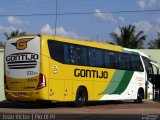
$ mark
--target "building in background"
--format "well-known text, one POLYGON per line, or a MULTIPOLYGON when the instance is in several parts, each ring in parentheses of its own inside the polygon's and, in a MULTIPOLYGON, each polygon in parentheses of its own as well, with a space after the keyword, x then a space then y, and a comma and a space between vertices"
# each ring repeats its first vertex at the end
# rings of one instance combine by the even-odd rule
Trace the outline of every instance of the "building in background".
POLYGON ((4 89, 4 81, 3 83, 4 79, 4 61, 3 63, 4 59, 4 50, 2 49, 0 49, 0 101, 1 101, 5 100, 4 89))
POLYGON ((156 62, 156 63, 160 68, 160 49, 136 49, 146 54, 155 62, 156 62))

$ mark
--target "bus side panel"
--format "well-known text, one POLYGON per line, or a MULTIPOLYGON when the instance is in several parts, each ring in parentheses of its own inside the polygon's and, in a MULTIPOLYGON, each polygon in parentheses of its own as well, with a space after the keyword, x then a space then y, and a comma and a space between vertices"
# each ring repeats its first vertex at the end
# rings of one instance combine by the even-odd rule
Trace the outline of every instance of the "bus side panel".
POLYGON ((145 76, 144 72, 134 72, 133 76, 129 84, 126 89, 121 95, 120 99, 122 99, 123 101, 124 98, 128 100, 130 99, 134 100, 137 99, 137 96, 139 88, 143 88, 145 91, 144 87, 145 89, 145 76))
POLYGON ((73 80, 65 80, 65 84, 64 95, 65 99, 64 97, 65 101, 73 101, 73 80))
MULTIPOLYGON (((145 78, 144 73, 142 72, 134 72, 132 78, 130 80, 129 84, 126 86, 126 84, 126 82, 121 82, 122 78, 121 80, 120 73, 116 78, 115 76, 117 75, 114 75, 114 77, 112 77, 112 79, 110 83, 107 88, 103 93, 105 93, 103 97, 102 96, 101 100, 131 100, 131 99, 133 100, 137 98, 138 89, 141 88, 143 88, 144 90, 145 82, 144 84, 145 78), (127 86, 126 87, 122 93, 118 93, 123 87, 127 86)), ((123 79, 127 79, 123 77, 124 75, 122 73, 124 72, 122 71, 123 72, 119 72, 123 75, 122 76, 123 79)))
MULTIPOLYGON (((110 82, 113 82, 111 81, 114 75, 115 71, 114 69, 101 69, 98 71, 101 72, 100 70, 107 71, 108 75, 107 78, 100 79, 98 78, 94 79, 94 89, 92 90, 94 90, 93 94, 94 96, 93 100, 100 100, 100 97, 101 99, 104 95, 106 89, 106 87, 107 89, 110 84, 110 82)), ((113 85, 112 87, 114 87, 113 85)))
POLYGON ((59 63, 54 61, 55 60, 50 59, 49 70, 49 75, 50 73, 49 78, 50 76, 49 81, 49 98, 50 100, 59 101, 64 101, 64 82, 65 80, 63 76, 64 76, 65 74, 64 72, 64 75, 60 73, 62 73, 60 68, 63 68, 64 70, 64 66, 63 65, 59 63))

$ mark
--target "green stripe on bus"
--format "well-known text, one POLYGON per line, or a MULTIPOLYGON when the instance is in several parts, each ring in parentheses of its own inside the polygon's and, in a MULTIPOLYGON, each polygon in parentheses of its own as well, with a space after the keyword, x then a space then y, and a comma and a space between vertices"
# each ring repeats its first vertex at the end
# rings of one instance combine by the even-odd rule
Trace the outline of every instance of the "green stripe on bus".
POLYGON ((116 71, 113 76, 108 86, 104 91, 103 94, 112 94, 116 89, 120 83, 123 76, 125 72, 125 71, 120 70, 116 70, 116 71))
POLYGON ((132 71, 126 71, 122 78, 122 79, 118 87, 117 88, 112 94, 122 94, 120 93, 124 92, 128 85, 132 77, 134 72, 132 71))

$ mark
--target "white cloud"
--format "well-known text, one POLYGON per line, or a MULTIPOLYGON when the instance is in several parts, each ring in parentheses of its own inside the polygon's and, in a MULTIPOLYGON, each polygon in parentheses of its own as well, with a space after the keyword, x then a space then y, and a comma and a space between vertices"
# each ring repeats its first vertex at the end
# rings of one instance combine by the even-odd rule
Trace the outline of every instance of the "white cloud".
POLYGON ((144 31, 144 34, 147 35, 147 39, 144 43, 146 47, 149 41, 150 40, 156 39, 155 38, 156 36, 158 31, 160 31, 160 25, 157 23, 153 23, 152 21, 152 23, 148 21, 141 21, 133 24, 136 26, 136 30, 137 32, 141 30, 144 31))
POLYGON ((114 31, 119 37, 121 35, 121 31, 120 31, 119 27, 116 27, 114 31))
POLYGON ((55 30, 53 30, 49 24, 44 25, 41 29, 41 33, 45 34, 49 34, 54 35, 55 30))
MULTIPOLYGON (((135 24, 136 28, 136 33, 140 31, 144 31, 144 34, 147 35, 147 40, 145 42, 145 46, 147 46, 147 44, 149 41, 150 40, 155 39, 155 38, 157 34, 157 32, 160 32, 160 17, 158 18, 157 18, 153 21, 155 22, 150 22, 146 20, 133 23, 134 26, 135 24)), ((114 30, 114 32, 118 34, 119 36, 121 33, 119 27, 116 27, 114 30)))
MULTIPOLYGON (((56 32, 58 36, 61 36, 75 39, 87 39, 87 37, 79 37, 76 33, 71 31, 67 31, 62 27, 57 27, 56 32)), ((54 29, 48 24, 44 25, 41 29, 41 33, 46 34, 54 35, 55 33, 55 29, 54 29)))
POLYGON ((11 32, 16 30, 20 30, 18 31, 20 32, 24 31, 20 28, 19 28, 12 26, 7 26, 9 27, 6 27, 3 29, 7 32, 11 32))
POLYGON ((156 23, 159 24, 160 24, 160 17, 157 17, 156 19, 156 23))
POLYGON ((28 25, 28 26, 32 24, 28 21, 24 21, 18 17, 10 16, 9 17, 8 15, 7 20, 11 25, 19 25, 17 26, 24 25, 28 25))
POLYGON ((136 30, 139 31, 144 31, 145 34, 149 33, 151 30, 153 26, 150 22, 146 21, 139 21, 141 22, 133 23, 136 27, 136 30))
POLYGON ((125 21, 124 17, 120 17, 122 16, 118 17, 119 21, 120 22, 125 23, 125 21))
POLYGON ((3 31, 4 27, 2 26, 0 26, 0 33, 3 31))
POLYGON ((7 19, 10 24, 15 25, 22 25, 23 23, 23 22, 20 18, 12 16, 8 16, 7 19))
POLYGON ((99 9, 95 9, 93 15, 94 17, 101 21, 106 22, 111 22, 115 24, 121 23, 125 23, 125 21, 124 17, 121 16, 117 18, 116 17, 115 19, 111 13, 104 13, 100 10, 99 9))
MULTIPOLYGON (((144 34, 150 34, 150 31, 154 30, 153 29, 153 25, 147 21, 139 21, 141 22, 134 23, 132 24, 136 26, 136 32, 143 31, 144 31, 144 34)), ((114 32, 118 34, 119 36, 121 33, 119 27, 116 27, 114 30, 114 32)))
POLYGON ((138 2, 137 2, 140 8, 143 9, 150 8, 154 8, 157 4, 158 0, 138 0, 138 2))
POLYGON ((70 31, 66 31, 63 27, 59 27, 55 30, 57 30, 57 35, 66 37, 78 39, 78 37, 76 33, 70 31))
POLYGON ((158 18, 156 18, 154 22, 145 21, 141 21, 133 24, 136 25, 136 30, 138 31, 143 30, 147 36, 147 38, 148 38, 146 42, 148 42, 148 40, 156 39, 155 38, 157 34, 157 32, 160 32, 160 17, 158 18))
POLYGON ((138 4, 141 9, 144 9, 146 6, 145 0, 138 0, 138 4))
POLYGON ((158 0, 148 0, 148 7, 152 8, 156 5, 157 1, 158 0))
POLYGON ((109 21, 115 23, 117 23, 116 19, 114 19, 113 15, 110 13, 102 13, 99 9, 95 9, 93 15, 93 16, 102 21, 108 22, 109 21))
POLYGON ((23 29, 14 27, 15 26, 4 26, 0 25, 0 34, 4 34, 5 32, 9 33, 13 31, 18 30, 21 32, 23 31, 23 29))
POLYGON ((157 17, 154 21, 153 28, 155 29, 152 31, 159 32, 160 32, 160 17, 157 17))

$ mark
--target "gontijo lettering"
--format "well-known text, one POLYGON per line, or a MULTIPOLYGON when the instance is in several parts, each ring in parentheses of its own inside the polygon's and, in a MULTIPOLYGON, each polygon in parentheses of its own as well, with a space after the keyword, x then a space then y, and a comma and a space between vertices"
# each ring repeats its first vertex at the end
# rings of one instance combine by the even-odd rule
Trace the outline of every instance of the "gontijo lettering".
POLYGON ((8 56, 6 56, 6 61, 24 61, 33 60, 37 60, 39 57, 39 55, 34 53, 14 53, 16 54, 12 54, 8 56))
POLYGON ((88 78, 86 77, 93 78, 106 78, 104 79, 108 78, 108 72, 106 71, 90 70, 86 69, 77 69, 77 67, 74 71, 74 76, 77 77, 84 77, 88 78))
POLYGON ((39 55, 34 53, 26 52, 22 53, 16 53, 6 56, 6 59, 9 69, 21 69, 34 68, 36 67, 39 57, 39 55))

